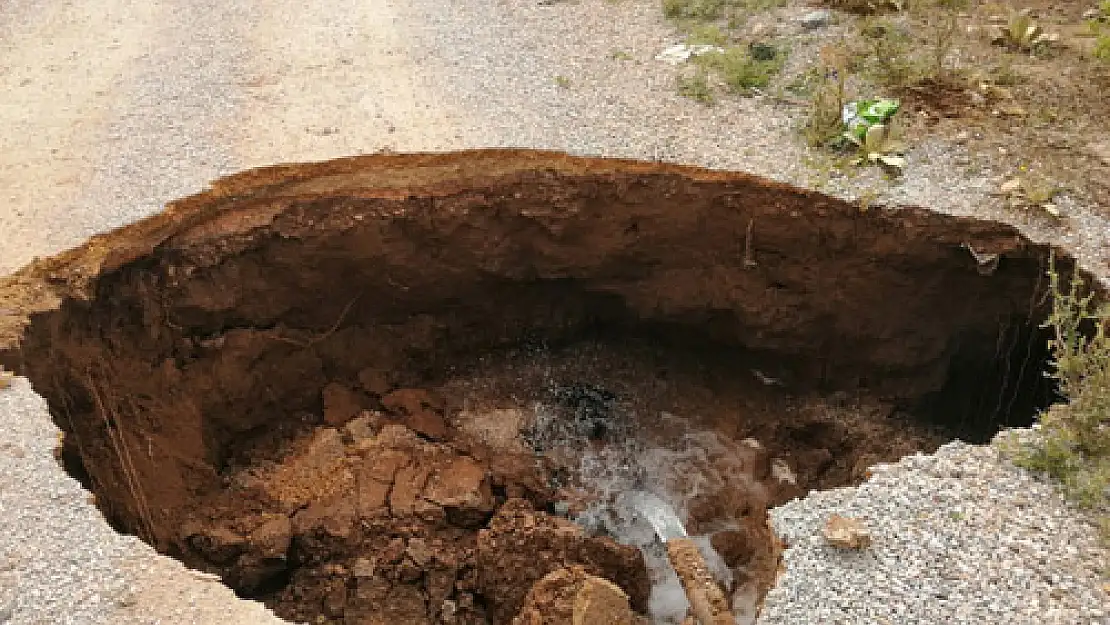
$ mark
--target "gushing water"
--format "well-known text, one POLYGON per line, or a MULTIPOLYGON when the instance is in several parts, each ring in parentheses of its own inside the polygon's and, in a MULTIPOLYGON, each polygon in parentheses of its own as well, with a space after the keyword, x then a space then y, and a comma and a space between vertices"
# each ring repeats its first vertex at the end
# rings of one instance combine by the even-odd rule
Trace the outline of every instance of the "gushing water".
POLYGON ((687 533, 681 520, 670 505, 654 494, 644 491, 631 491, 624 495, 624 503, 639 513, 650 523, 658 537, 664 542, 675 538, 686 537, 687 533))
MULTIPOLYGON (((560 387, 552 402, 535 404, 534 423, 529 439, 534 447, 548 457, 562 459, 575 474, 577 484, 594 495, 593 502, 574 519, 592 532, 605 534, 642 550, 654 583, 648 609, 654 623, 661 625, 682 623, 689 606, 680 582, 667 559, 664 542, 688 535, 686 518, 696 498, 709 499, 720 497, 721 493, 755 489, 742 460, 745 448, 740 444, 724 440, 712 431, 691 430, 688 420, 666 413, 651 416, 654 423, 672 424, 683 434, 663 441, 653 440, 636 423, 635 416, 625 412, 611 392, 578 385, 573 388, 560 387)), ((733 573, 712 546, 708 534, 692 536, 714 575, 729 594, 733 589, 733 573)), ((702 532, 737 529, 729 519, 722 518, 709 528, 702 522, 702 532)))

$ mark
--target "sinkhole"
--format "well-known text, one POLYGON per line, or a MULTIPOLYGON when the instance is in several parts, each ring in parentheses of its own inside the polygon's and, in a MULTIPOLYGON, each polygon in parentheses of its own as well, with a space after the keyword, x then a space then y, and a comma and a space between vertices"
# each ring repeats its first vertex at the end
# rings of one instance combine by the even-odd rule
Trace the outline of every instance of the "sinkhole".
POLYGON ((205 192, 173 203, 163 213, 26 268, 0 283, 0 300, 11 313, 0 317, 0 361, 30 378, 64 433, 59 459, 89 489, 109 522, 193 567, 217 574, 242 596, 264 601, 285 619, 326 623, 509 623, 536 598, 530 591, 545 574, 576 565, 621 587, 644 622, 679 623, 688 610, 643 503, 665 507, 700 546, 738 621, 750 622, 778 567, 779 545, 767 525, 766 509, 812 490, 860 482, 870 466, 958 438, 982 443, 1001 427, 1024 425, 1055 396, 1045 372, 1046 249, 1000 223, 954 218, 917 208, 870 209, 739 173, 528 151, 486 150, 432 155, 379 155, 255 170, 220 180, 205 192))

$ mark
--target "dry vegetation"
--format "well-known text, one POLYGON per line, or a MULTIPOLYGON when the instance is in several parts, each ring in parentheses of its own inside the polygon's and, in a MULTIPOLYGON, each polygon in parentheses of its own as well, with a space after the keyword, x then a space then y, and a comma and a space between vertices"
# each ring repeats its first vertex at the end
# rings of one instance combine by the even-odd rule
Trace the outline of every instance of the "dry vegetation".
MULTIPOLYGON (((849 154, 854 146, 843 140, 840 113, 845 101, 888 96, 902 101, 897 128, 908 148, 927 139, 949 140, 966 148, 968 174, 987 161, 1021 192, 1004 194, 1017 209, 1044 208, 1049 215, 1057 215, 1056 196, 1063 193, 1086 205, 1110 206, 1110 147, 1108 134, 1110 75, 1110 2, 978 2, 974 0, 826 0, 829 22, 815 28, 801 28, 798 18, 815 9, 796 0, 663 0, 663 11, 688 37, 688 42, 715 45, 725 51, 697 57, 678 82, 679 93, 709 105, 721 97, 764 97, 799 118, 800 141, 849 154)), ((852 160, 840 157, 838 167, 852 160)))
POLYGON ((1052 263, 1049 274, 1053 296, 1053 308, 1047 323, 1056 337, 1050 341, 1054 357, 1055 377, 1066 402, 1053 406, 1041 416, 1039 436, 1026 448, 1016 450, 1016 459, 1025 467, 1050 474, 1062 483, 1067 494, 1082 505, 1101 512, 1105 539, 1110 540, 1110 408, 1110 303, 1098 301, 1095 293, 1076 277, 1066 283, 1052 263))

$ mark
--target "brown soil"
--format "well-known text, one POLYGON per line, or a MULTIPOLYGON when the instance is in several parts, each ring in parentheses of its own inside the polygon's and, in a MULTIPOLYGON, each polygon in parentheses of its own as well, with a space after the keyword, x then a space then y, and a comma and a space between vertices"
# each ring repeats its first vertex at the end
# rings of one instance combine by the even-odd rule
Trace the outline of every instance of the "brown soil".
POLYGON ((944 434, 988 435, 1005 414, 1023 418, 1045 397, 1034 328, 1043 311, 1047 249, 1031 244, 1006 225, 949 218, 919 209, 861 211, 845 202, 734 173, 521 151, 479 151, 440 155, 384 155, 252 171, 220 181, 208 192, 179 201, 162 214, 25 269, 0 283, 0 361, 30 377, 66 433, 62 458, 90 488, 110 521, 194 566, 217 572, 243 594, 263 598, 286 617, 341 623, 507 623, 513 618, 533 584, 552 571, 574 566, 617 583, 642 613, 651 582, 640 552, 560 518, 604 499, 575 472, 576 454, 619 447, 629 436, 660 445, 694 431, 713 432, 717 453, 691 463, 693 474, 747 474, 747 480, 720 480, 683 504, 690 533, 707 534, 736 576, 727 586, 771 584, 778 553, 765 523, 765 508, 808 489, 858 481, 871 463, 936 445, 944 434), (536 444, 537 403, 567 422, 583 415, 558 389, 602 393, 615 415, 590 416, 578 452, 536 444), (964 246, 1002 258, 986 276, 964 246), (795 486, 781 476, 781 462, 797 476, 795 486))
MULTIPOLYGON (((907 139, 912 143, 938 136, 953 139, 961 135, 972 157, 997 164, 1003 175, 1018 177, 1043 189, 1040 193, 1050 196, 1061 190, 1098 210, 1110 205, 1110 153, 1105 145, 1106 120, 1110 117, 1110 100, 1104 96, 1110 85, 1110 62, 1092 57, 1095 38, 1082 15, 1097 4, 1091 2, 1030 0, 1019 3, 972 3, 967 13, 961 13, 944 75, 930 73, 918 81, 891 84, 881 71, 868 77, 883 86, 869 87, 872 93, 892 92, 906 100, 908 115, 900 116, 908 127, 907 139), (996 27, 1005 25, 1011 9, 1030 8, 1043 31, 1060 36, 1059 42, 1032 52, 992 43, 996 27)), ((944 10, 932 3, 920 3, 909 10, 910 41, 900 60, 927 64, 927 56, 934 53, 937 28, 946 21, 944 10)), ((848 37, 856 43, 856 54, 865 64, 872 53, 867 37, 850 31, 848 37)), ((1016 208, 1035 208, 1034 216, 1045 216, 1025 198, 1010 198, 1016 208)), ((865 16, 852 24, 862 29, 871 24, 865 16)), ((974 160, 968 162, 968 172, 974 171, 974 160)))

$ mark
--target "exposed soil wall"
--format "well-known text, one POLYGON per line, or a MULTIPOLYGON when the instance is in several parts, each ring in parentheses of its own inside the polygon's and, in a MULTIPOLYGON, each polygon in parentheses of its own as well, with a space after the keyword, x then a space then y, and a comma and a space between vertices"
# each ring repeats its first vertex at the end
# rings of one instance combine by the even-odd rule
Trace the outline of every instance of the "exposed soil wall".
POLYGON ((860 393, 895 406, 944 412, 955 428, 989 428, 1043 399, 1045 388, 1014 381, 1034 379, 1041 357, 1033 329, 1045 303, 1046 248, 1031 244, 1007 225, 950 218, 921 209, 869 209, 741 174, 638 162, 576 158, 554 153, 492 150, 436 155, 380 155, 251 171, 215 183, 211 190, 175 203, 159 216, 93 239, 82 248, 33 265, 0 283, 0 360, 30 377, 67 434, 65 456, 86 479, 110 519, 170 552, 186 550, 181 526, 202 499, 218 497, 226 485, 223 471, 243 453, 242 441, 292 433, 344 397, 328 384, 346 384, 373 406, 388 389, 421 387, 473 355, 537 340, 555 346, 594 336, 646 338, 656 344, 733 351, 773 364, 763 374, 799 393, 860 393))

